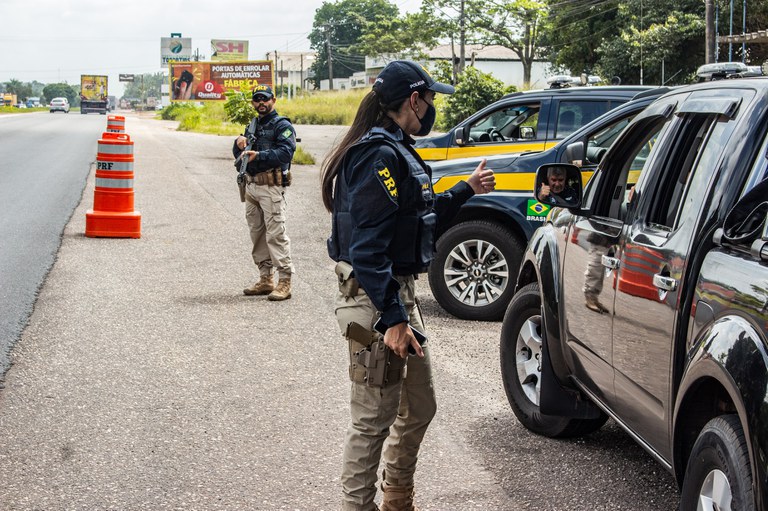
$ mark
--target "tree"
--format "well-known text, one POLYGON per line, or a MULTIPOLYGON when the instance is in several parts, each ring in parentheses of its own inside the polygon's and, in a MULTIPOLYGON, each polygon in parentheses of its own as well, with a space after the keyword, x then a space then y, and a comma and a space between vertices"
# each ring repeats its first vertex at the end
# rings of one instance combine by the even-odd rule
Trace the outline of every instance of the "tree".
MULTIPOLYGON (((455 93, 446 97, 440 97, 440 101, 437 107, 438 111, 438 129, 449 129, 480 109, 498 100, 507 92, 502 82, 491 75, 483 72, 473 67, 467 67, 460 76, 457 84, 455 93)), ((439 69, 434 75, 440 79, 446 74, 446 69, 439 69)))
POLYGON ((539 43, 541 23, 547 12, 547 6, 543 1, 535 0, 465 0, 465 12, 470 28, 475 34, 476 42, 487 45, 499 45, 512 50, 519 58, 523 67, 523 81, 526 88, 530 83, 532 66, 539 43))
POLYGON ((696 68, 704 62, 704 4, 699 0, 606 0, 597 3, 590 0, 576 0, 567 3, 557 0, 550 0, 549 16, 545 20, 542 42, 546 47, 545 52, 556 66, 567 69, 573 74, 585 72, 598 74, 607 79, 617 76, 625 83, 640 83, 642 68, 644 84, 679 83, 689 82, 696 68))
POLYGON ((311 47, 318 52, 311 69, 314 73, 313 81, 318 88, 321 80, 328 78, 329 43, 334 78, 349 77, 352 73, 365 70, 365 55, 355 48, 369 24, 377 20, 398 18, 399 12, 397 7, 386 0, 340 0, 334 3, 324 2, 316 12, 312 30, 309 36, 311 47))
POLYGON ((19 102, 25 101, 28 97, 32 96, 32 88, 30 83, 24 83, 17 79, 10 79, 5 85, 5 91, 16 95, 19 102))
POLYGON ((161 84, 168 80, 162 72, 156 73, 148 73, 135 75, 133 82, 127 82, 124 93, 124 97, 129 98, 137 98, 143 100, 149 97, 161 98, 161 84))
POLYGON ((564 3, 559 0, 549 0, 549 10, 542 26, 541 43, 543 47, 542 56, 546 56, 555 67, 568 70, 572 74, 593 73, 599 57, 597 50, 603 41, 619 37, 621 28, 618 23, 618 3, 600 4, 589 1, 579 1, 564 3))
POLYGON ((367 21, 363 27, 363 32, 358 41, 353 47, 356 52, 363 55, 377 55, 388 54, 397 55, 403 58, 421 59, 425 57, 425 49, 436 46, 442 31, 434 22, 434 17, 423 11, 419 13, 408 13, 401 17, 378 17, 373 20, 367 21))
POLYGON ((47 103, 54 98, 59 97, 66 97, 71 105, 76 106, 79 102, 79 87, 76 89, 72 86, 66 83, 56 83, 52 84, 49 84, 44 87, 42 93, 47 103))

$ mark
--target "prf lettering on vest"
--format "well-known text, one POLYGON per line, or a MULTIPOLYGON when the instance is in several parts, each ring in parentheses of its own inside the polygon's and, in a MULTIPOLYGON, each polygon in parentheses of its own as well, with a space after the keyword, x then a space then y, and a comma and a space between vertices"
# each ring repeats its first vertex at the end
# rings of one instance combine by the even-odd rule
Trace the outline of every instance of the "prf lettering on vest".
POLYGON ((397 197, 397 190, 395 180, 391 176, 390 171, 386 167, 381 170, 378 173, 383 183, 386 187, 391 196, 395 198, 397 197))
POLYGON ((113 166, 113 162, 107 162, 97 161, 97 169, 104 170, 111 170, 113 166))

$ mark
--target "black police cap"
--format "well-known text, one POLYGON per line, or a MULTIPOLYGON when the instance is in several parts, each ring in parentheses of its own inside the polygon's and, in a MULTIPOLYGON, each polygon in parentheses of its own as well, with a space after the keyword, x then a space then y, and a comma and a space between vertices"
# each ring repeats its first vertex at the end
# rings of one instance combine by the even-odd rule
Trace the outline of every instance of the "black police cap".
POLYGON ((377 77, 372 89, 382 98, 382 102, 386 104, 408 97, 413 91, 431 90, 437 93, 452 94, 456 91, 453 86, 435 81, 429 74, 424 67, 415 62, 406 60, 390 61, 377 77))
POLYGON ((270 99, 274 96, 273 90, 270 86, 266 85, 256 85, 253 90, 252 96, 252 100, 259 96, 264 96, 270 99))

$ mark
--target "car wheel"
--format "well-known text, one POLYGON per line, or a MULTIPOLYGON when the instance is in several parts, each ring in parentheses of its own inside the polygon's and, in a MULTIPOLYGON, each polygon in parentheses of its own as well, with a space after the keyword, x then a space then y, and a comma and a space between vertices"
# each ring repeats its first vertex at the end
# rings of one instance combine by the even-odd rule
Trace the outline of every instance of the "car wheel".
POLYGON ((541 358, 544 339, 541 311, 541 301, 538 283, 532 283, 524 287, 517 292, 510 303, 503 320, 500 347, 500 357, 503 385, 509 402, 514 413, 523 426, 535 433, 549 437, 566 437, 583 436, 600 428, 607 420, 605 413, 594 419, 581 419, 543 414, 540 412, 541 358))
POLYGON ((737 415, 722 415, 711 420, 706 424, 697 438, 688 461, 683 484, 680 510, 714 511, 719 510, 730 510, 751 511, 756 510, 752 488, 752 475, 745 436, 737 415))
POLYGON ((502 225, 487 221, 467 221, 454 226, 439 238, 436 248, 436 256, 429 268, 429 282, 436 299, 447 312, 461 319, 480 320, 488 321, 501 319, 513 292, 514 285, 523 251, 523 246, 514 233, 502 225))

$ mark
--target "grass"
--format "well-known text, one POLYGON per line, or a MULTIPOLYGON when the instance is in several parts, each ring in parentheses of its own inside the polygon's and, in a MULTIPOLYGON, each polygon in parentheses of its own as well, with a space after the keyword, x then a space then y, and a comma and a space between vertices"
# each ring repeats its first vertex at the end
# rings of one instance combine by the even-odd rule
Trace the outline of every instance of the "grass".
MULTIPOLYGON (((276 108, 280 115, 287 117, 295 124, 338 125, 350 125, 357 111, 360 102, 369 89, 365 88, 348 91, 325 91, 309 93, 292 98, 278 98, 276 108)), ((177 102, 159 112, 158 117, 162 119, 179 121, 178 130, 225 136, 234 136, 242 134, 244 127, 228 121, 221 102, 207 102, 199 106, 192 103, 177 102)), ((299 145, 292 161, 296 164, 315 164, 314 158, 299 145)))
POLYGON ((18 108, 11 106, 0 106, 0 114, 19 113, 31 113, 35 112, 48 111, 48 107, 24 108, 18 108))

